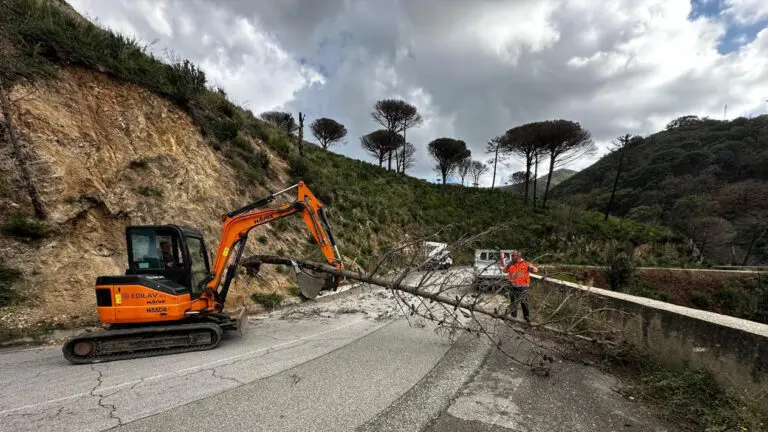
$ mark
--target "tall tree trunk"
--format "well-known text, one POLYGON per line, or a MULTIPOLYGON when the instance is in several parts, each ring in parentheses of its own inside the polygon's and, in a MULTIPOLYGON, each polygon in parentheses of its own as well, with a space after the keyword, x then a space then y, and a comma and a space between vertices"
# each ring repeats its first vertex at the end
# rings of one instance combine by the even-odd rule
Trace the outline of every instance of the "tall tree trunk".
POLYGON ((545 191, 543 202, 543 207, 545 208, 547 207, 547 203, 548 193, 550 187, 553 170, 555 163, 555 155, 551 154, 550 155, 550 163, 548 176, 545 191))
POLYGON ((403 131, 403 133, 404 143, 402 155, 402 173, 405 173, 406 155, 406 151, 405 151, 407 146, 406 135, 406 129, 404 126, 403 131))
POLYGON ((530 173, 532 162, 532 155, 527 155, 526 158, 526 168, 525 189, 525 193, 524 200, 527 206, 528 202, 529 192, 530 177, 530 173))
POLYGON ((493 176, 491 189, 494 189, 495 183, 497 164, 499 148, 499 145, 497 145, 495 151, 494 157, 493 172, 493 176))
POLYGON ((537 152, 534 156, 535 162, 534 170, 533 183, 533 206, 535 209, 536 205, 537 197, 536 191, 537 193, 537 176, 539 161, 539 156, 537 152))
POLYGON ((13 125, 13 121, 11 111, 11 103, 8 97, 4 84, 0 79, 0 103, 7 132, 9 142, 12 148, 15 160, 19 168, 24 185, 33 207, 36 218, 43 220, 47 218, 47 215, 40 199, 37 189, 32 180, 32 177, 28 167, 26 159, 20 146, 18 134, 13 125))
POLYGON ((606 211, 604 216, 604 220, 607 221, 609 216, 610 211, 614 200, 615 193, 621 172, 623 163, 625 149, 624 147, 621 151, 619 162, 616 175, 612 189, 612 191, 606 211))
POLYGON ((305 116, 304 117, 303 113, 299 112, 299 121, 298 142, 298 148, 300 156, 303 156, 303 124, 305 116))
POLYGON ((766 228, 762 228, 762 231, 759 230, 761 229, 753 230, 753 234, 748 247, 745 254, 742 264, 742 266, 747 266, 750 255, 755 242, 761 238, 766 233, 766 228), (758 232, 762 233, 758 236, 758 232))
POLYGON ((400 173, 401 167, 401 159, 399 149, 395 150, 396 169, 396 173, 400 173))
POLYGON ((388 171, 391 171, 392 163, 392 150, 389 150, 388 155, 388 171))

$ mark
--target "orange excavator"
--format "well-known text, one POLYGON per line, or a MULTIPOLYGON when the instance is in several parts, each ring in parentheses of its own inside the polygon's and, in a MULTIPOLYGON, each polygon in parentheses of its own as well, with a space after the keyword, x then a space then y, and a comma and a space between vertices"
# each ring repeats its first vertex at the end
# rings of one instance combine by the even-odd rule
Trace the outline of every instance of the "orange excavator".
MULTIPOLYGON (((215 257, 209 258, 202 232, 197 229, 179 225, 154 225, 130 226, 126 228, 128 267, 124 275, 97 277, 95 289, 96 305, 100 321, 108 325, 108 329, 80 334, 67 340, 62 347, 64 357, 75 365, 212 349, 219 345, 224 331, 240 331, 245 310, 235 317, 224 314, 224 306, 250 231, 256 227, 296 213, 300 214, 329 264, 343 270, 343 264, 321 203, 302 181, 290 187, 223 215, 221 239, 215 257), (274 208, 259 209, 291 189, 297 189, 297 197, 292 203, 274 208)), ((294 266, 302 297, 313 299, 323 290, 335 290, 343 280, 337 276, 320 277, 306 273, 294 266)))

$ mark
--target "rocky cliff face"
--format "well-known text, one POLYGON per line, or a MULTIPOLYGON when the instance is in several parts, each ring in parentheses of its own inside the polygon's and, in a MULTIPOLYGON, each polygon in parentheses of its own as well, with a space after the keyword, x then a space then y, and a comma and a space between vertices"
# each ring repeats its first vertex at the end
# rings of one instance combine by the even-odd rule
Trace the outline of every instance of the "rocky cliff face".
MULTIPOLYGON (((0 258, 4 266, 20 270, 22 275, 16 286, 29 300, 24 306, 3 310, 1 326, 23 326, 39 320, 73 323, 93 322, 95 318, 94 283, 98 275, 123 274, 126 264, 124 229, 127 225, 175 223, 198 227, 204 231, 209 248, 216 249, 220 232, 220 215, 288 183, 285 162, 273 155, 259 142, 249 141, 269 153, 272 174, 262 190, 244 190, 232 168, 204 142, 199 130, 187 115, 175 105, 140 87, 111 80, 105 75, 82 69, 69 69, 61 72, 56 81, 31 87, 15 86, 9 93, 13 123, 19 135, 19 146, 42 205, 51 234, 35 242, 5 235, 0 241, 0 258)), ((3 142, 0 159, 4 179, 0 184, 0 210, 6 215, 16 211, 31 213, 31 205, 17 161, 9 143, 3 142)), ((274 226, 262 226, 251 237, 246 254, 298 248, 305 244, 300 225, 290 224, 291 232, 276 232, 274 226)), ((245 304, 251 292, 284 289, 291 283, 286 276, 266 267, 257 280, 241 275, 230 293, 230 307, 245 304)))

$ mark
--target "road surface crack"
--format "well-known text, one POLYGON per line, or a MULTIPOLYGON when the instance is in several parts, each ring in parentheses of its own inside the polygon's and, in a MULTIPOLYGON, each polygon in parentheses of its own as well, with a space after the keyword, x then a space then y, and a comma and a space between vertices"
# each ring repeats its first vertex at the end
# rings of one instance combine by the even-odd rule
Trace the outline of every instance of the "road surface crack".
POLYGON ((53 409, 51 408, 38 412, 26 413, 12 414, 8 414, 3 417, 23 417, 21 418, 30 417, 40 417, 32 421, 35 423, 45 421, 49 421, 54 419, 58 417, 62 413, 65 408, 63 405, 57 408, 55 413, 48 415, 44 415, 45 411, 50 411, 53 409))
POLYGON ((100 395, 95 393, 103 383, 103 373, 101 369, 96 369, 94 364, 91 364, 91 370, 98 373, 97 380, 97 384, 93 387, 89 393, 90 396, 98 398, 97 403, 101 408, 109 409, 109 417, 118 421, 118 426, 122 426, 123 422, 120 417, 116 413, 117 409, 115 404, 109 404, 104 402, 104 399, 112 395, 100 395))
MULTIPOLYGON (((212 376, 223 380, 227 380, 235 382, 241 385, 247 384, 245 383, 236 378, 223 376, 221 375, 217 375, 217 369, 219 368, 208 368, 202 370, 206 371, 210 370, 212 374, 212 376)), ((219 366, 219 367, 228 366, 226 365, 221 365, 223 366, 219 366)))

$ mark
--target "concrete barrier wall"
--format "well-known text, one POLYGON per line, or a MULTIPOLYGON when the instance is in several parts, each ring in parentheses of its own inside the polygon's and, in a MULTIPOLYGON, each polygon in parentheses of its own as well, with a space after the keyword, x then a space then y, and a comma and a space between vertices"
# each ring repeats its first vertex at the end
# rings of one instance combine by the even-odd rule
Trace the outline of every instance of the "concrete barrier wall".
MULTIPOLYGON (((589 294, 587 297, 591 308, 608 308, 616 311, 599 314, 602 318, 621 330, 621 337, 628 342, 654 356, 663 363, 672 366, 686 365, 695 369, 703 368, 711 372, 717 381, 725 388, 752 399, 768 397, 768 325, 714 313, 688 308, 654 300, 587 286, 531 275, 536 279, 546 281, 550 284, 535 283, 531 291, 577 289, 589 294)), ((761 404, 767 412, 768 404, 761 404)))

